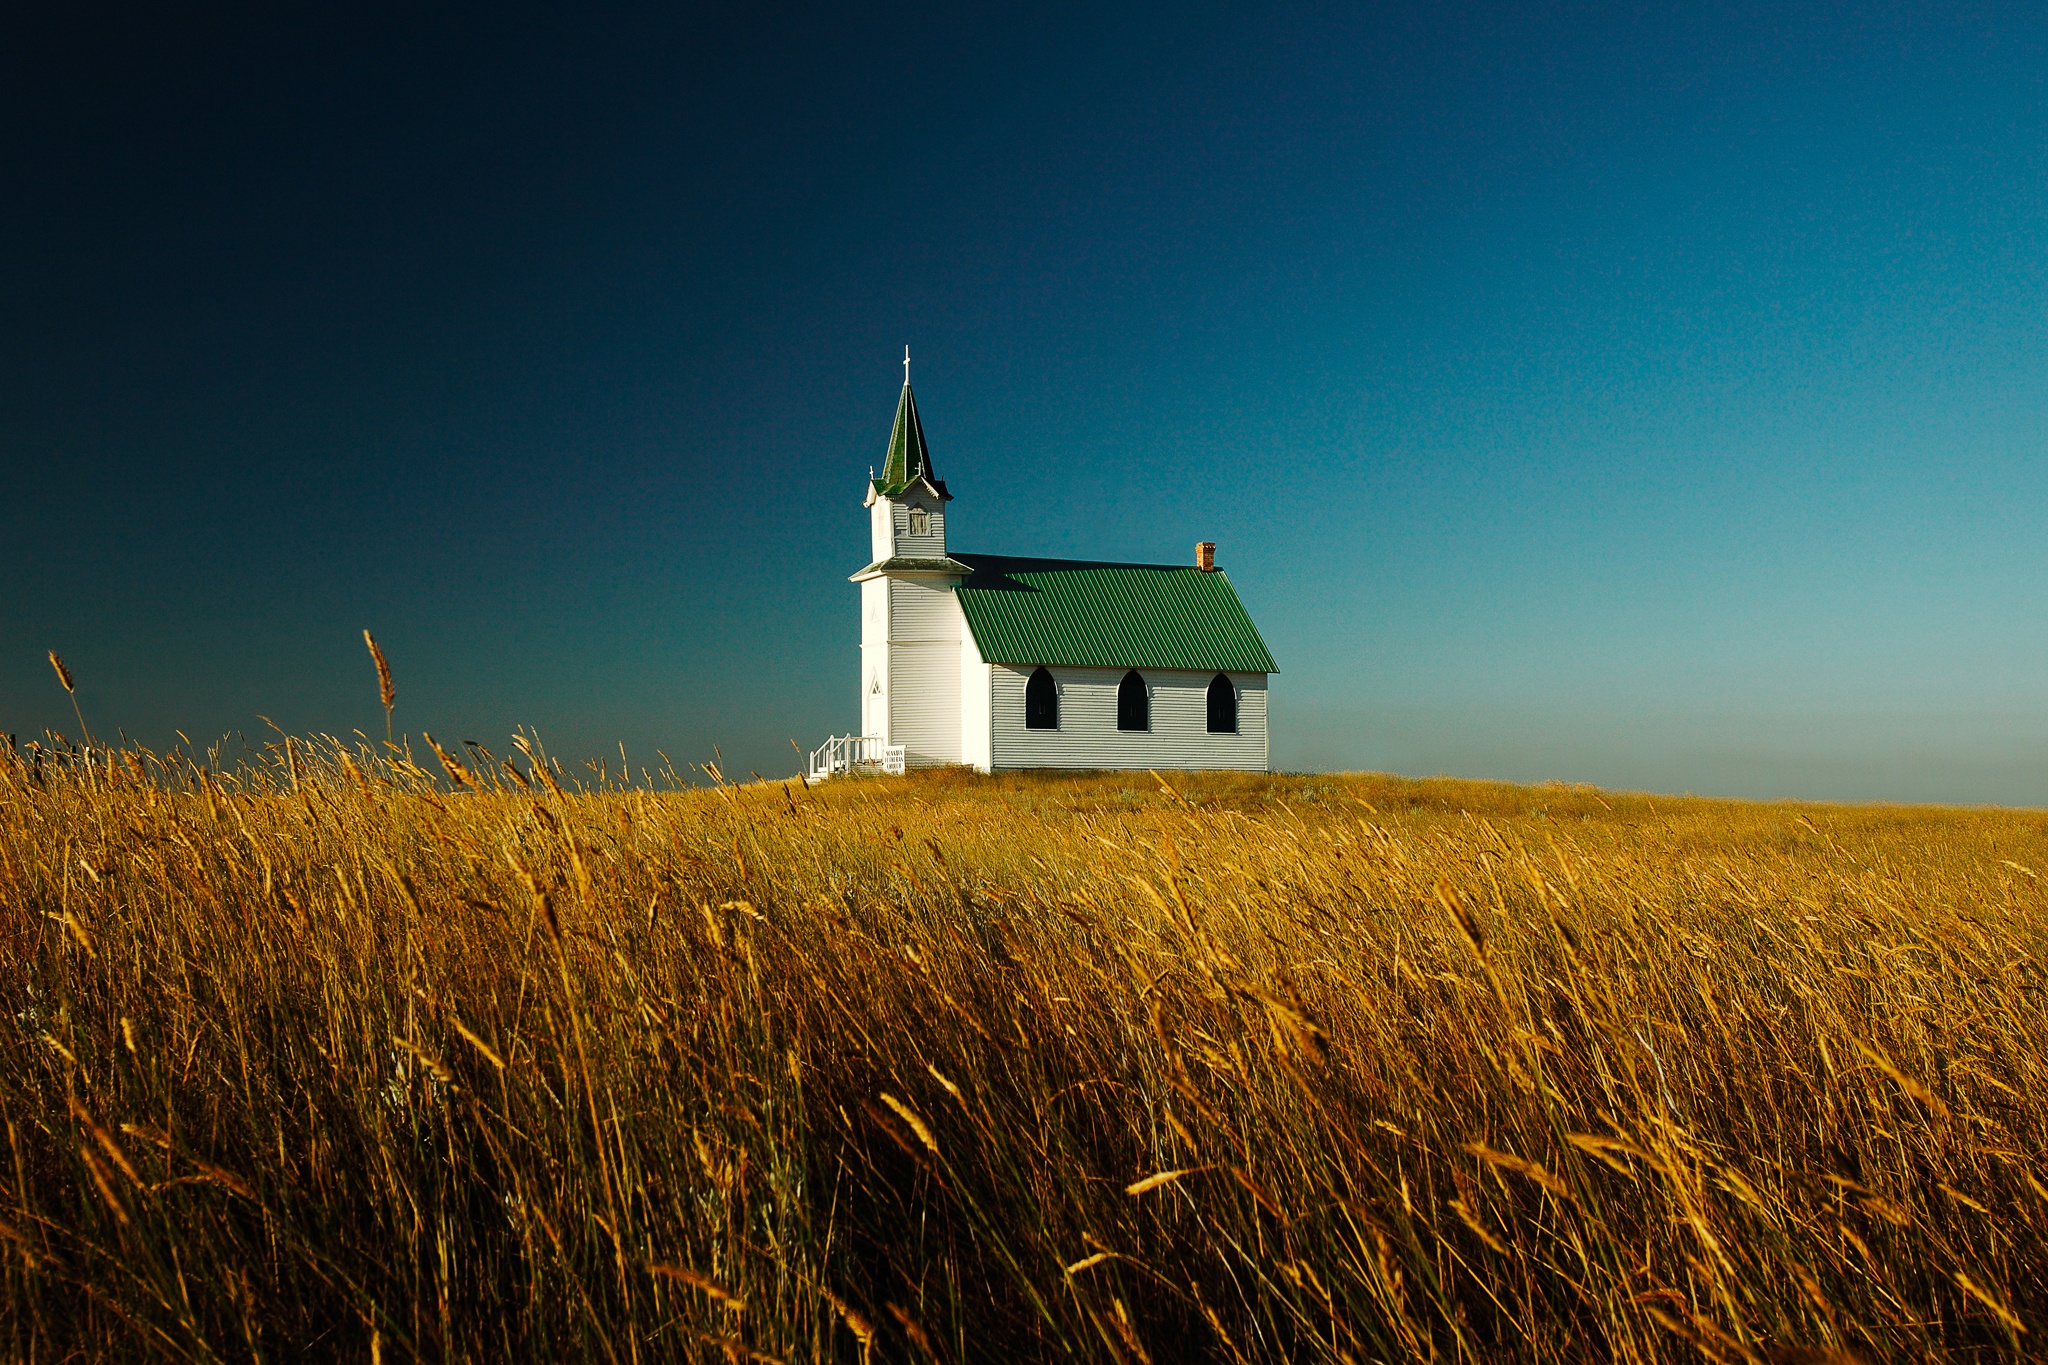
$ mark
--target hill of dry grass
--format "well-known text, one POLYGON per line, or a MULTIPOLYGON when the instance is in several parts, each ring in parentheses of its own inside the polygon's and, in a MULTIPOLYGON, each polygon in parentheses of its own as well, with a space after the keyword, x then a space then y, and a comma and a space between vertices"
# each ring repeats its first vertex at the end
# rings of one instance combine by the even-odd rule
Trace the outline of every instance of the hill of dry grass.
POLYGON ((2037 813, 1750 805, 1388 778, 926 778, 684 792, 570 791, 468 760, 481 792, 452 792, 414 767, 292 746, 266 769, 226 775, 142 754, 0 762, 0 1352, 9 1358, 787 1360, 2021 1359, 2048 1335, 2048 995, 2048 827, 2037 813))

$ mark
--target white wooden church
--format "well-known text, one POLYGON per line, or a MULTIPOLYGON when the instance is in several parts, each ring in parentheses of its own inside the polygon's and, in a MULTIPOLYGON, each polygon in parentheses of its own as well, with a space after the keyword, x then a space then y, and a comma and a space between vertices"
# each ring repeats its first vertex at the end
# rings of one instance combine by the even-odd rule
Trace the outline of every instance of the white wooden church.
POLYGON ((865 500, 871 519, 872 561, 850 578, 861 588, 861 732, 833 739, 810 756, 812 780, 854 768, 964 764, 985 772, 1032 768, 1113 769, 1269 768, 1267 680, 1278 668, 1207 542, 1198 545, 1194 565, 1173 566, 991 556, 950 552, 945 531, 950 493, 934 471, 909 379, 906 373, 881 475, 869 479, 865 500))

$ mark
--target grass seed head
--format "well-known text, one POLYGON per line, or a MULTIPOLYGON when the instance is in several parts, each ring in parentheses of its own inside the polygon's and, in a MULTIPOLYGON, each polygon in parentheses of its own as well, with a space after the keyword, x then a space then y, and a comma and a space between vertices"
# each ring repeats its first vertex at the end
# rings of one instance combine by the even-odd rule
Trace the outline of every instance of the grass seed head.
POLYGON ((378 683, 380 705, 389 712, 395 704, 395 685, 384 653, 367 628, 362 635, 372 658, 378 683))

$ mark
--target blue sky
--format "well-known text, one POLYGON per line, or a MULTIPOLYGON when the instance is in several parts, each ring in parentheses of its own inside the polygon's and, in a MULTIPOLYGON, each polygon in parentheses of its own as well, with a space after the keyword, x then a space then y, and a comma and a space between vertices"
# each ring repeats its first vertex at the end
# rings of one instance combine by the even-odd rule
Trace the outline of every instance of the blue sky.
POLYGON ((800 9, 285 13, 224 7, 141 23, 112 9, 43 16, 0 59, 0 449, 11 494, 0 507, 0 730, 75 729, 43 651, 67 657, 94 725, 138 736, 382 728, 360 629, 376 630, 398 673, 400 726, 491 743, 529 723, 567 754, 653 750, 781 776, 804 747, 854 724, 862 479, 883 451, 905 343, 959 549, 1180 562, 1210 538, 1277 655, 1274 756, 1286 768, 1370 768, 1751 795, 2048 803, 2048 579, 2036 526, 2048 486, 2048 18, 2032 7, 1180 7, 976 6, 829 15, 800 9))

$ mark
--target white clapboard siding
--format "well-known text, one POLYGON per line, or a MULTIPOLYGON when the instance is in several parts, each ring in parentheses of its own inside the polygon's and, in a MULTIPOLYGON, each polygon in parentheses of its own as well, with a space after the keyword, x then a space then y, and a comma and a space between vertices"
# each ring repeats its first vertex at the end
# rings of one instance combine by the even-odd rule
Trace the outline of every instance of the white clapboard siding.
POLYGON ((982 658, 971 631, 963 630, 960 649, 962 744, 961 761, 984 772, 992 771, 991 733, 992 669, 982 658))
POLYGON ((889 602, 888 581, 877 576, 860 583, 862 620, 861 625, 861 637, 863 645, 884 642, 889 638, 889 602))
POLYGON ((886 560, 894 556, 897 526, 894 518, 899 509, 897 504, 888 499, 878 499, 870 505, 871 527, 871 559, 878 562, 886 560))
POLYGON ((889 605, 888 583, 881 578, 860 583, 862 617, 861 621, 860 734, 879 735, 886 731, 888 721, 889 661, 888 655, 889 605))
POLYGON ((860 733, 869 736, 885 735, 888 728, 891 689, 889 647, 886 643, 865 644, 861 651, 863 673, 860 682, 860 733))
POLYGON ((1268 770, 1267 679, 1264 674, 1230 674, 1239 694, 1237 735, 1207 733, 1207 688, 1215 674, 1173 670, 1141 670, 1151 695, 1151 729, 1143 733, 1117 730, 1116 694, 1125 669, 1052 668, 1060 693, 1059 730, 1030 730, 1025 727, 1025 690, 1032 668, 997 664, 990 669, 990 769, 1047 768, 1268 770))
POLYGON ((961 762, 962 753, 961 706, 961 650, 957 642, 892 643, 889 647, 889 723, 885 734, 889 743, 905 745, 907 761, 915 767, 961 762))
POLYGON ((889 586, 889 612, 888 637, 892 643, 959 642, 965 628, 964 615, 952 590, 956 579, 934 577, 891 577, 886 580, 889 586))
POLYGON ((908 763, 919 766, 962 762, 961 641, 965 621, 949 579, 891 577, 888 582, 890 671, 887 685, 892 693, 887 734, 890 743, 906 745, 908 763))

